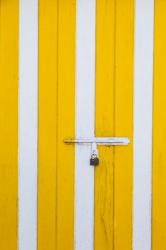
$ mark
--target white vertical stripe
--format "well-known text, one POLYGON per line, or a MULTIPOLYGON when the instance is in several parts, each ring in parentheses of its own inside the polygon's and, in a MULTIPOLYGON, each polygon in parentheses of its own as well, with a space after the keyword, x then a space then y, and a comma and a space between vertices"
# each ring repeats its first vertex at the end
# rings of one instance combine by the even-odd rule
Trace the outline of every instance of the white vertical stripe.
POLYGON ((36 224, 37 182, 37 91, 38 71, 37 67, 38 55, 38 0, 20 0, 19 3, 19 216, 19 233, 18 246, 19 250, 36 250, 36 224))
MULTIPOLYGON (((94 87, 95 65, 95 0, 77 0, 76 31, 76 130, 75 134, 77 138, 85 138, 94 136, 94 87)), ((75 250, 93 250, 94 212, 94 167, 89 165, 91 149, 91 146, 85 145, 76 145, 75 158, 75 250)))
POLYGON ((151 185, 152 163, 152 97, 153 75, 153 47, 154 25, 154 0, 135 0, 135 64, 134 87, 134 187, 133 200, 134 204, 133 209, 133 250, 151 250, 151 185))

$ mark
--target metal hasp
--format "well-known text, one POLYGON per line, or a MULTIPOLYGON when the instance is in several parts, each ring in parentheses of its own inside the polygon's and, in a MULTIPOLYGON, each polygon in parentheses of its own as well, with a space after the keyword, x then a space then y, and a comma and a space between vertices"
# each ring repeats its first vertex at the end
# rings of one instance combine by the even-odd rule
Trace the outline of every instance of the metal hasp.
POLYGON ((130 142, 128 138, 126 137, 95 137, 93 138, 82 138, 70 139, 66 139, 65 138, 64 143, 69 144, 91 144, 92 146, 90 160, 90 165, 94 166, 98 166, 99 164, 99 158, 98 154, 97 145, 110 146, 124 146, 129 144, 130 142))

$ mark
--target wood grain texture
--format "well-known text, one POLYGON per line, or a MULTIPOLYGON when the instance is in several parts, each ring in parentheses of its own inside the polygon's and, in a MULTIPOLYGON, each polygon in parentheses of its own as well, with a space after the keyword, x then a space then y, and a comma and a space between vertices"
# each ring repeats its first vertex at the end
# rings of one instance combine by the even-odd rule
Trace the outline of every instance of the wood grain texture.
MULTIPOLYGON (((128 136, 132 142, 132 138, 133 86, 133 47, 134 41, 133 37, 134 21, 134 15, 133 0, 124 1, 118 0, 101 1, 97 0, 97 22, 96 55, 96 136, 128 136)), ((110 148, 106 147, 99 150, 100 166, 95 169, 95 250, 131 249, 132 245, 132 143, 130 145, 131 146, 110 148)))
POLYGON ((0 193, 0 249, 7 250, 17 250, 17 195, 18 187, 17 183, 18 177, 17 178, 18 152, 18 0, 10 0, 8 1, 0 1, 0 84, 1 88, 0 93, 0 186, 1 184, 0 193))
POLYGON ((114 166, 115 164, 114 185, 114 250, 127 250, 132 249, 132 186, 133 150, 132 137, 133 139, 133 79, 134 57, 134 0, 116 0, 116 49, 115 72, 116 77, 115 96, 115 136, 127 136, 130 140, 129 146, 125 147, 116 147, 115 151, 114 166))
POLYGON ((58 35, 59 33, 58 40, 58 106, 57 121, 58 125, 57 134, 57 200, 57 250, 74 250, 74 161, 74 146, 69 146, 64 144, 64 138, 70 138, 74 137, 75 131, 75 34, 76 4, 75 0, 60 0, 58 6, 58 35))
MULTIPOLYGON (((115 98, 114 91, 115 83, 114 85, 115 77, 114 71, 115 51, 115 0, 104 1, 102 0, 97 0, 96 13, 96 99, 95 136, 105 137, 114 136, 114 104, 115 98)), ((113 212, 113 189, 114 183, 113 148, 100 146, 99 149, 100 166, 95 169, 95 217, 94 240, 94 250, 101 250, 113 249, 113 237, 114 231, 113 212)))
POLYGON ((52 1, 39 0, 39 116, 38 139, 38 250, 52 250, 56 249, 56 237, 57 233, 56 228, 56 213, 57 209, 56 186, 57 177, 56 173, 57 169, 57 107, 58 69, 58 53, 57 49, 58 39, 58 1, 52 1))
POLYGON ((166 187, 166 163, 165 159, 166 151, 166 146, 165 142, 166 138, 166 100, 165 96, 166 90, 166 72, 165 68, 166 48, 166 31, 165 27, 166 21, 166 1, 156 0, 155 3, 155 23, 154 46, 154 85, 153 124, 153 180, 152 203, 152 250, 162 250, 166 249, 166 233, 165 229, 166 221, 166 197, 165 193, 166 187))
POLYGON ((67 138, 74 137, 74 129, 75 119, 74 115, 75 87, 75 1, 66 0, 58 1, 48 1, 40 0, 39 3, 39 148, 38 165, 39 169, 38 188, 38 250, 73 249, 74 239, 74 146, 66 146, 63 139, 67 138))

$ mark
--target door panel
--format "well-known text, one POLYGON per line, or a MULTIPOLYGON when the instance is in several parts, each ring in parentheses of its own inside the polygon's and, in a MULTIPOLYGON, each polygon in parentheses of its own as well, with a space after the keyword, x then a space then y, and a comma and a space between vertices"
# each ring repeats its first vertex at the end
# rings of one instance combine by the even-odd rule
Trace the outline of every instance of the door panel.
POLYGON ((0 186, 1 184, 0 193, 0 249, 7 250, 17 250, 17 192, 17 177, 18 169, 17 165, 18 157, 18 1, 14 0, 10 0, 8 1, 0 1, 0 82, 1 86, 0 95, 0 162, 0 186))
POLYGON ((97 16, 96 39, 96 132, 96 136, 126 136, 130 138, 131 144, 126 147, 99 147, 100 162, 100 166, 95 169, 95 249, 131 249, 132 245, 132 131, 133 95, 133 66, 134 26, 134 2, 130 0, 124 1, 107 1, 97 0, 97 16))
MULTIPOLYGON (((38 166, 39 170, 38 185, 38 249, 73 249, 74 227, 73 229, 74 215, 74 146, 66 146, 63 142, 64 138, 74 138, 75 111, 76 107, 74 103, 75 97, 75 41, 75 31, 76 11, 75 4, 70 1, 52 2, 50 3, 40 0, 39 7, 39 135, 39 145, 38 166)), ((96 29, 96 109, 95 135, 100 137, 117 136, 128 136, 132 142, 132 112, 133 58, 133 1, 129 0, 124 5, 122 1, 105 1, 97 0, 96 20, 97 24, 96 29)), ((94 249, 122 249, 122 247, 131 248, 131 227, 132 195, 132 144, 126 148, 100 147, 100 165, 95 171, 95 208, 94 249), (126 196, 122 195, 125 189, 126 196)))

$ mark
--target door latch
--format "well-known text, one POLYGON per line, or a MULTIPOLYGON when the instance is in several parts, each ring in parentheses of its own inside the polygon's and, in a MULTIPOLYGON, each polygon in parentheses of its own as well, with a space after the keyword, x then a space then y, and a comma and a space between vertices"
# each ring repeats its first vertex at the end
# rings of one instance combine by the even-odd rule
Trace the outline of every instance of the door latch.
POLYGON ((82 138, 70 139, 66 139, 65 138, 64 143, 69 144, 87 144, 91 144, 92 146, 90 160, 90 165, 94 166, 98 166, 99 164, 99 158, 98 154, 97 145, 110 146, 124 146, 129 144, 130 142, 128 138, 126 137, 96 137, 92 138, 82 138))

